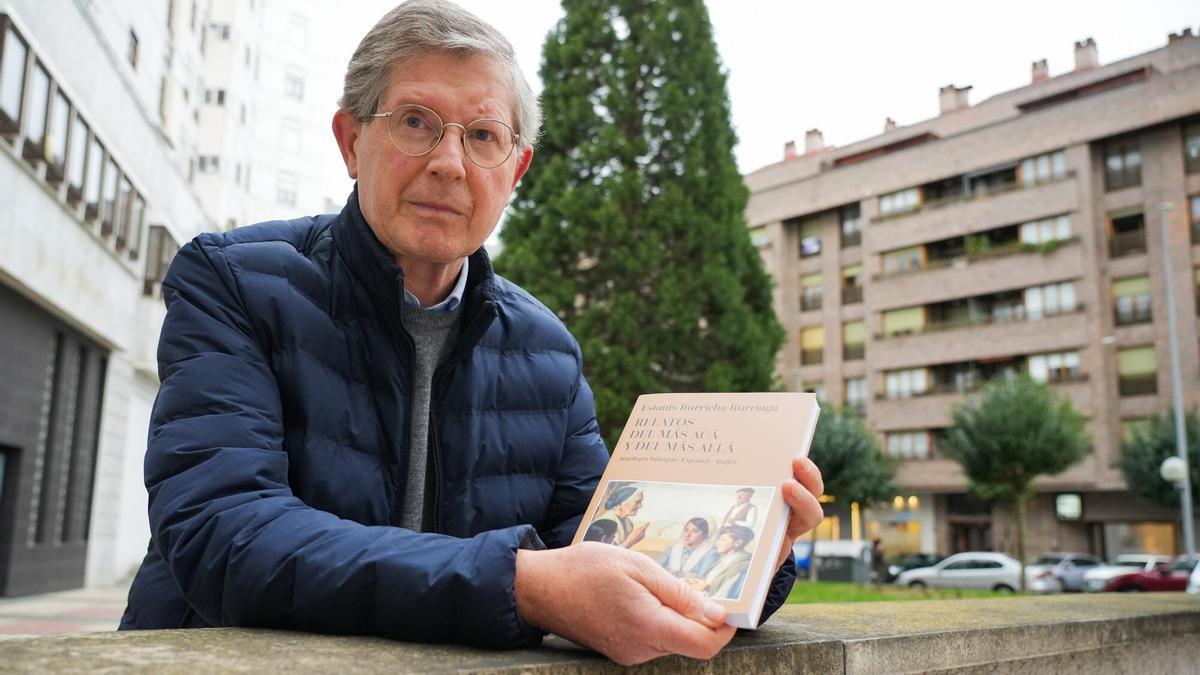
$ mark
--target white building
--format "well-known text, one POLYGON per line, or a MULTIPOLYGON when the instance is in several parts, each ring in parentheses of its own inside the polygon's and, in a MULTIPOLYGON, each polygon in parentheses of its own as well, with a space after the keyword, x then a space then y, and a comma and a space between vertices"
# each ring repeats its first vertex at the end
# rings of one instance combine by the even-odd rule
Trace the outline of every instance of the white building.
POLYGON ((123 2, 119 0, 0 0, 0 327, 0 546, 0 596, 111 583, 129 574, 139 562, 148 540, 142 467, 149 413, 158 385, 154 353, 163 312, 156 284, 177 243, 214 226, 188 182, 188 159, 196 139, 195 89, 207 2, 123 2))

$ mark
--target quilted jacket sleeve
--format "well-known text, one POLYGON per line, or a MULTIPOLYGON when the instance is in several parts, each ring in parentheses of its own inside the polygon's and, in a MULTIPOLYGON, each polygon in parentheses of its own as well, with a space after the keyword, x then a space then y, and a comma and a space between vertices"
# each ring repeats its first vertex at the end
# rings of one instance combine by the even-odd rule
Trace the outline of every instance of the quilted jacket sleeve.
POLYGON ((609 455, 598 428, 592 391, 581 373, 568 415, 568 433, 564 443, 562 458, 544 529, 539 534, 548 547, 553 548, 569 545, 577 529, 607 463, 609 455))
POLYGON ((159 345, 161 389, 153 411, 145 469, 152 540, 193 611, 214 626, 266 626, 328 633, 371 634, 414 641, 451 641, 495 647, 515 647, 537 642, 542 636, 518 618, 512 591, 517 549, 542 547, 533 526, 510 527, 463 539, 381 526, 365 526, 309 507, 293 494, 288 484, 288 457, 283 448, 281 401, 277 385, 239 297, 236 280, 224 259, 221 238, 204 234, 179 252, 163 285, 168 310, 159 345))

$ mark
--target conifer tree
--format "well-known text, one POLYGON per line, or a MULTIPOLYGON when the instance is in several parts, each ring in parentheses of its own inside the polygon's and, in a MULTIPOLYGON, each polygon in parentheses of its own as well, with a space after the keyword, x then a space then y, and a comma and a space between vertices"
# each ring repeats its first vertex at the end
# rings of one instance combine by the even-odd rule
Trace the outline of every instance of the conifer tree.
POLYGON ((586 374, 595 392, 600 426, 612 448, 637 394, 652 392, 769 390, 773 385, 773 363, 783 335, 773 311, 770 283, 748 235, 744 214, 748 194, 735 163, 726 84, 702 0, 563 0, 565 16, 547 36, 541 69, 545 126, 532 168, 522 182, 502 232, 503 252, 496 263, 499 271, 534 294, 556 312, 581 343, 586 374))

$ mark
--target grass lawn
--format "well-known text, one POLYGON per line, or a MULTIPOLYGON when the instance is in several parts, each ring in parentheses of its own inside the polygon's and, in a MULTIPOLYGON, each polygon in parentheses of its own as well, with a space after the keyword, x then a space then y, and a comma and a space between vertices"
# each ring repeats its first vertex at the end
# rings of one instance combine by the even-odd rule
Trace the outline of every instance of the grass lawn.
POLYGON ((813 582, 798 579, 786 603, 819 603, 915 600, 929 600, 967 598, 1013 597, 1014 593, 949 589, 932 589, 914 590, 889 584, 885 584, 877 590, 871 584, 858 584, 842 582, 813 582))

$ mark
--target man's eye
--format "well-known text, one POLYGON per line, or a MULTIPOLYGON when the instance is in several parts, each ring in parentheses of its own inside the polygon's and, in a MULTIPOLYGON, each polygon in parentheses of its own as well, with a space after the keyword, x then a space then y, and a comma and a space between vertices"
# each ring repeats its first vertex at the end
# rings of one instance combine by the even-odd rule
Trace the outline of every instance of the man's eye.
POLYGON ((497 141, 497 135, 491 130, 484 128, 476 128, 471 130, 471 140, 490 143, 497 141))
POLYGON ((411 114, 403 117, 401 123, 406 127, 413 129, 418 129, 427 126, 425 122, 420 116, 411 114))

